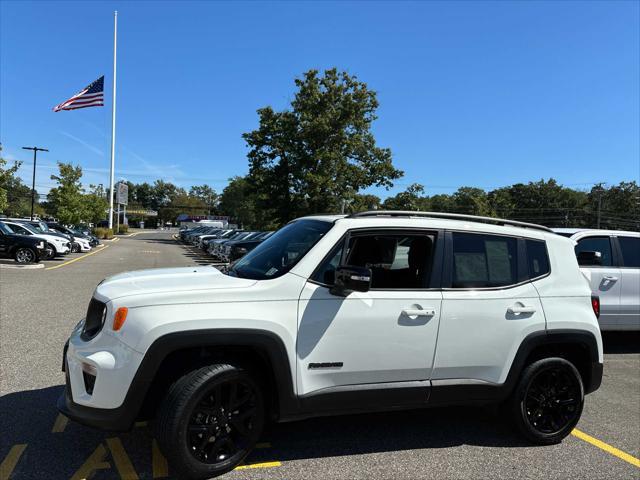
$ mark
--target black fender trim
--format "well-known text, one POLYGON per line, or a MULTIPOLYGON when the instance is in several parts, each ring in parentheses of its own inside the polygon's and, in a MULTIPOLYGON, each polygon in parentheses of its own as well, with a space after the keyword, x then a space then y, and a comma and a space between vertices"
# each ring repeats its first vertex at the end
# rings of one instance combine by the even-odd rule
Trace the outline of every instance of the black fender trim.
POLYGON ((471 404, 477 403, 481 404, 496 403, 506 400, 515 387, 530 355, 539 347, 567 344, 576 345, 586 350, 589 358, 589 365, 586 377, 584 381, 585 394, 590 393, 598 389, 602 381, 603 365, 599 361, 597 340, 592 333, 584 330, 562 329, 556 329, 531 333, 524 338, 515 356, 504 384, 497 384, 474 379, 448 379, 432 380, 431 394, 429 400, 429 405, 437 406, 442 405, 471 404))
POLYGON ((276 383, 278 398, 278 417, 289 417, 294 415, 299 409, 293 386, 293 379, 286 349, 280 337, 269 331, 253 329, 206 329, 204 330, 183 331, 165 335, 157 339, 148 349, 132 381, 122 405, 114 409, 101 409, 88 407, 77 404, 71 399, 68 372, 65 391, 58 401, 57 406, 61 413, 73 420, 85 425, 112 431, 126 431, 130 429, 138 416, 148 391, 162 362, 169 354, 183 349, 192 348, 224 346, 256 348, 268 356, 276 383))

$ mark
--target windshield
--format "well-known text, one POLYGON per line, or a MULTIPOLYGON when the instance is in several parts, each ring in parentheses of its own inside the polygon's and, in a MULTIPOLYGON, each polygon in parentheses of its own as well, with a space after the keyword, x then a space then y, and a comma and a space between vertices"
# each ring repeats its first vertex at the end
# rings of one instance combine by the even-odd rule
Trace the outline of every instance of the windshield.
POLYGON ((237 262, 229 272, 230 275, 258 280, 275 278, 282 275, 291 269, 332 227, 333 223, 315 220, 299 220, 286 225, 237 262))

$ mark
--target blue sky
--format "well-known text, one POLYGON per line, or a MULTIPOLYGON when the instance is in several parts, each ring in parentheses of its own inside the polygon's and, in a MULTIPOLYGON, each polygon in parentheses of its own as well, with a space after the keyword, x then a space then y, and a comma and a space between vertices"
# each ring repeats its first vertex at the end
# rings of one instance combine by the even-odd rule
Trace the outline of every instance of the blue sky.
POLYGON ((117 177, 139 182, 162 178, 184 186, 207 183, 220 191, 230 176, 247 173, 246 147, 240 135, 257 127, 256 109, 267 105, 285 109, 294 92, 293 79, 308 69, 338 67, 354 74, 378 92, 380 106, 374 130, 379 145, 392 148, 395 165, 406 172, 391 191, 370 189, 384 198, 415 182, 424 184, 428 194, 450 192, 463 185, 489 188, 551 177, 576 188, 589 188, 592 182, 640 179, 640 3, 635 1, 497 2, 178 2, 0 2, 0 7, 0 138, 5 158, 26 160, 20 173, 30 185, 31 155, 19 147, 36 144, 51 150, 39 155, 36 185, 41 193, 48 191, 57 160, 82 165, 85 183, 108 183, 112 58, 112 11, 119 10, 117 177), (105 107, 55 113, 50 110, 104 73, 108 100, 105 107))

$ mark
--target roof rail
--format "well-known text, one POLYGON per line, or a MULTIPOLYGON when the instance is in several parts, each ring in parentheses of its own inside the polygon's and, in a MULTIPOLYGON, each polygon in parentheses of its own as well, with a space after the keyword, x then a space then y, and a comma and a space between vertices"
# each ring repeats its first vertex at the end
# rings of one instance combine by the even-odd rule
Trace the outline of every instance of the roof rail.
POLYGON ((554 233, 550 228, 541 225, 530 223, 498 218, 451 213, 414 211, 373 210, 351 214, 346 218, 361 218, 381 216, 398 217, 416 217, 437 218, 455 220, 463 220, 481 223, 515 226, 517 227, 535 229, 544 231, 554 233))

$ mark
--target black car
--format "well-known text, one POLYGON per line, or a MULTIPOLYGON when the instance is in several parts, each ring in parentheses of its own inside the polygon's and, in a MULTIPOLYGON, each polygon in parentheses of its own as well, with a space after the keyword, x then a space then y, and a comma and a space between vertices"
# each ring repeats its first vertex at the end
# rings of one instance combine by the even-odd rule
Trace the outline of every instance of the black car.
POLYGON ((100 244, 99 240, 94 236, 90 234, 77 229, 73 229, 65 226, 56 222, 46 222, 46 224, 49 228, 61 233, 72 236, 72 238, 77 237, 85 239, 88 241, 91 247, 94 247, 100 244))
POLYGON ((45 241, 41 239, 30 236, 14 234, 4 223, 0 222, 0 256, 14 259, 17 263, 24 264, 39 262, 45 247, 45 241))

